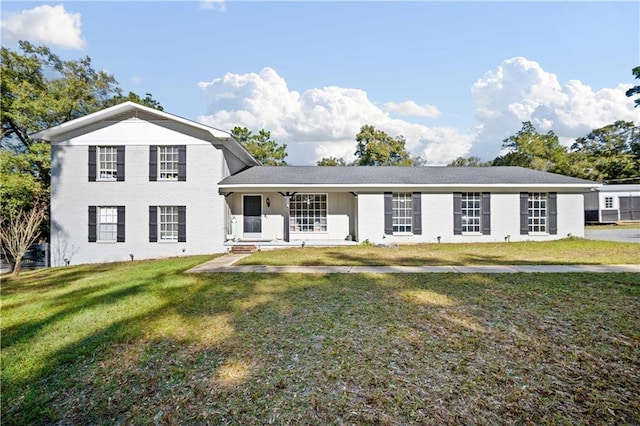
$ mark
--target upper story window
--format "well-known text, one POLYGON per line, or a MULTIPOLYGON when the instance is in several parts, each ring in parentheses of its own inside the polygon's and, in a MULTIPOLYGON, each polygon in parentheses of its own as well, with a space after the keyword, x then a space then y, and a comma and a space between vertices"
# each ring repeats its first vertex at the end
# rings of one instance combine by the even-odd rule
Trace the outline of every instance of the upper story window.
POLYGON ((463 233, 481 233, 481 194, 478 192, 467 192, 461 194, 462 230, 463 233))
POLYGON ((159 180, 178 180, 178 146, 159 146, 158 154, 159 156, 159 180))
POLYGON ((399 193, 393 193, 392 204, 392 215, 393 233, 412 233, 413 211, 413 200, 412 193, 408 192, 401 192, 399 193))
POLYGON ((531 233, 547 233, 547 193, 536 193, 529 193, 528 206, 528 231, 531 233))
POLYGON ((613 209, 613 197, 605 197, 604 206, 605 209, 613 209))
POLYGON ((120 145, 118 146, 88 146, 88 152, 89 156, 88 161, 88 181, 124 181, 125 173, 125 146, 120 145))
POLYGON ((297 194, 291 197, 290 204, 290 213, 289 224, 291 232, 327 232, 327 194, 297 194))
POLYGON ((117 180, 117 148, 113 146, 105 146, 103 147, 98 147, 98 180, 117 180))
POLYGON ((149 181, 156 181, 160 180, 164 181, 186 181, 186 145, 170 146, 165 146, 151 145, 149 152, 149 181))

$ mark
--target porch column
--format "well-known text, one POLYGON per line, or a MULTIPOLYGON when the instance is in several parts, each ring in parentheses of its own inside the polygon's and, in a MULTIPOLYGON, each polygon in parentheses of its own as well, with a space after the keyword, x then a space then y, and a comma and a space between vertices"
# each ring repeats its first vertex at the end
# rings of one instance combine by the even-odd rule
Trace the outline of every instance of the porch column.
POLYGON ((285 195, 284 196, 285 204, 284 221, 283 234, 283 238, 285 242, 289 242, 290 240, 290 231, 289 227, 290 211, 290 205, 291 195, 287 194, 285 195))

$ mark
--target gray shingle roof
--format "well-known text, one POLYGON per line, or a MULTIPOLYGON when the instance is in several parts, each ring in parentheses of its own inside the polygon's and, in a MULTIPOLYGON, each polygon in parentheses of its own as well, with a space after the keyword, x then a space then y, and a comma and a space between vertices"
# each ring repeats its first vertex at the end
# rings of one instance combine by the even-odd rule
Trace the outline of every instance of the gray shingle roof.
POLYGON ((287 166, 282 167, 266 166, 257 166, 242 171, 221 181, 220 186, 286 185, 378 185, 382 186, 415 185, 501 185, 533 184, 552 185, 574 185, 595 186, 596 182, 518 167, 356 167, 287 166))

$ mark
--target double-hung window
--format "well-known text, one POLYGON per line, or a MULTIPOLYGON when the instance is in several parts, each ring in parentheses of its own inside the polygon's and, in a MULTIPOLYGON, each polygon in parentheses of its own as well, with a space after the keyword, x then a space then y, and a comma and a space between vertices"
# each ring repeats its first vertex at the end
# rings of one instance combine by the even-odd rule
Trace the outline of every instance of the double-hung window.
POLYGON ((548 212, 547 205, 547 193, 534 192, 529 194, 528 205, 528 229, 530 233, 547 233, 547 216, 548 212))
POLYGON ((393 193, 392 204, 392 215, 393 233, 412 233, 413 211, 413 200, 412 193, 408 192, 400 192, 398 193, 393 193))
POLYGON ((327 194, 297 194, 292 196, 290 201, 289 222, 289 226, 290 232, 303 233, 327 232, 327 194))
POLYGON ((118 222, 117 207, 99 207, 98 224, 98 241, 103 242, 117 242, 117 224, 118 222))
POLYGON ((160 228, 159 237, 160 241, 178 241, 178 206, 159 206, 159 222, 160 228))
POLYGON ((159 166, 159 180, 178 180, 178 146, 158 146, 159 166))
POLYGON ((101 146, 97 148, 98 152, 98 180, 105 181, 115 181, 117 178, 117 147, 113 146, 101 146))
POLYGON ((88 242, 125 242, 125 206, 88 206, 88 242))
POLYGON ((478 192, 463 192, 461 195, 462 228, 462 233, 481 233, 481 194, 478 192))

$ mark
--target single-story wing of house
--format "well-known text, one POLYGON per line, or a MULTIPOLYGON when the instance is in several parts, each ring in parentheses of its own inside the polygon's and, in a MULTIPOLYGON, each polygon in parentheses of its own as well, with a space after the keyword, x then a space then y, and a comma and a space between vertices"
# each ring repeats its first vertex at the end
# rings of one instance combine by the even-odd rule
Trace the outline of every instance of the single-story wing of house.
POLYGON ((588 223, 611 223, 627 221, 640 221, 640 184, 620 184, 616 185, 604 185, 596 190, 585 194, 585 221, 588 223))
POLYGON ((263 167, 227 132, 131 102, 125 102, 34 134, 32 138, 50 141, 52 149, 51 191, 51 252, 53 265, 102 262, 224 252, 232 245, 244 241, 279 244, 369 242, 378 244, 444 242, 539 241, 584 235, 584 194, 599 187, 599 183, 517 167, 326 167, 263 167))

